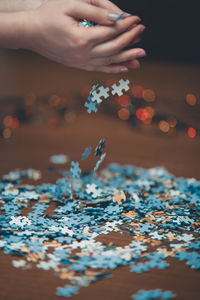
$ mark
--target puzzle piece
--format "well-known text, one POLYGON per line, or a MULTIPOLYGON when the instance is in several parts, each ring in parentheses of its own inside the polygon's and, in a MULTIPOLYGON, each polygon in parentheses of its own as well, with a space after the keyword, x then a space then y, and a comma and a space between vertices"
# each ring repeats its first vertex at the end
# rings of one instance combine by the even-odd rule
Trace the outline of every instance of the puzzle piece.
POLYGON ((60 287, 57 288, 57 295, 67 297, 69 297, 73 295, 78 293, 78 287, 69 285, 66 285, 66 286, 62 288, 60 287))
POLYGON ((68 159, 69 158, 65 155, 60 154, 58 155, 53 155, 50 157, 50 161, 55 164, 62 164, 67 163, 68 159))
POLYGON ((92 197, 95 198, 100 197, 102 192, 102 190, 97 188, 97 185, 95 184, 87 184, 86 187, 86 191, 88 194, 92 194, 92 197))
POLYGON ((87 158, 90 154, 92 149, 93 148, 89 147, 87 148, 86 148, 84 152, 82 154, 82 158, 81 159, 83 160, 87 158))
POLYGON ((124 12, 120 14, 119 15, 117 20, 122 20, 124 17, 125 12, 124 14, 124 12))
POLYGON ((79 179, 81 174, 81 169, 79 167, 79 162, 76 162, 72 161, 70 171, 70 175, 71 173, 72 178, 76 178, 79 179))
POLYGON ((93 102, 97 102, 99 104, 103 101, 102 98, 107 99, 109 96, 109 89, 108 87, 106 88, 102 86, 100 86, 100 87, 96 89, 93 92, 92 90, 91 97, 92 95, 91 100, 93 102))
POLYGON ((126 201, 126 196, 123 190, 120 190, 120 194, 116 193, 114 195, 113 202, 117 202, 119 206, 120 205, 122 204, 122 200, 126 201))
MULTIPOLYGON (((98 24, 91 22, 85 19, 79 21, 79 26, 84 27, 88 27, 86 28, 91 27, 98 26, 98 24)), ((118 15, 118 19, 116 20, 120 20, 124 19, 124 14, 125 14, 124 12, 118 15)))
POLYGON ((103 161, 106 155, 106 153, 105 153, 101 155, 94 168, 94 172, 96 172, 100 165, 103 161))
MULTIPOLYGON (((99 83, 95 83, 94 85, 93 83, 91 90, 90 89, 89 95, 91 95, 94 91, 98 89, 98 87, 100 87, 99 83)), ((89 100, 89 97, 88 98, 89 100)))
POLYGON ((116 95, 117 94, 118 96, 122 96, 123 95, 123 91, 128 91, 130 89, 129 85, 130 81, 129 80, 125 80, 121 79, 119 81, 119 85, 116 85, 116 83, 112 85, 112 95, 116 95))
POLYGON ((97 156, 100 156, 102 153, 102 149, 104 149, 106 145, 106 140, 105 139, 101 139, 99 142, 99 144, 96 148, 95 150, 95 154, 93 155, 97 156))
POLYGON ((96 24, 84 19, 85 20, 80 20, 79 25, 79 26, 84 27, 88 27, 86 28, 91 27, 98 26, 98 24, 96 24))
POLYGON ((132 295, 132 299, 137 300, 143 300, 160 299, 171 299, 177 296, 170 291, 163 291, 159 289, 154 289, 156 290, 139 290, 137 294, 132 295))
POLYGON ((90 103, 86 102, 85 102, 84 106, 88 108, 87 111, 90 115, 91 112, 97 112, 98 110, 96 106, 97 104, 97 102, 88 102, 90 103))

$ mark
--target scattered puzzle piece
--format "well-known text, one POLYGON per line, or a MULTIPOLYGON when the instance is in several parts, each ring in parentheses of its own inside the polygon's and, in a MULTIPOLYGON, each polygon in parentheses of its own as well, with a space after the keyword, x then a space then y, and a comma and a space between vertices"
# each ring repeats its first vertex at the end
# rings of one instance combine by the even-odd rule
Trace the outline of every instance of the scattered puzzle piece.
POLYGON ((177 296, 170 291, 163 291, 159 289, 154 289, 156 290, 138 290, 140 291, 136 294, 132 295, 132 299, 135 300, 147 300, 160 299, 165 300, 175 298, 173 297, 177 296))
POLYGON ((120 206, 122 204, 122 200, 125 201, 126 201, 126 196, 123 190, 121 190, 119 195, 118 193, 114 194, 113 202, 117 202, 120 206))

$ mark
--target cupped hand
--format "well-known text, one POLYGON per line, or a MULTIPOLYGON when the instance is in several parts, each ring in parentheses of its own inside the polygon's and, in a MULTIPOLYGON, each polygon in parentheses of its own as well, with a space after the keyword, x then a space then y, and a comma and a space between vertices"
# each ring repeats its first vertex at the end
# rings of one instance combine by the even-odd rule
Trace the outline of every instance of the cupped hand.
POLYGON ((116 73, 127 71, 127 67, 138 67, 138 58, 145 56, 145 51, 141 48, 126 50, 122 50, 127 46, 137 40, 145 28, 142 24, 138 25, 140 18, 136 16, 131 16, 125 15, 125 19, 118 21, 113 21, 109 14, 119 14, 123 11, 107 0, 67 0, 49 0, 41 3, 39 7, 26 13, 27 23, 24 21, 27 26, 24 33, 24 47, 32 50, 50 59, 68 66, 86 70, 116 73), (86 19, 101 25, 87 28, 79 26, 79 19, 86 19))

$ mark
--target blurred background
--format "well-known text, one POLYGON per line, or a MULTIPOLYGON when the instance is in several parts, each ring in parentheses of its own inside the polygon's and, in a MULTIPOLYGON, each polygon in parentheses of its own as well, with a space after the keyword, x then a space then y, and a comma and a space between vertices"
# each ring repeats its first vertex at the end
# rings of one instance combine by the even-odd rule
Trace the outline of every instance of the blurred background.
MULTIPOLYGON (((163 166, 178 176, 194 177, 200 179, 200 161, 199 157, 200 143, 200 50, 199 35, 200 23, 198 5, 198 1, 172 1, 142 0, 132 1, 113 1, 126 11, 140 16, 147 27, 141 43, 137 45, 146 49, 147 57, 141 61, 141 68, 137 70, 130 70, 128 74, 114 75, 95 72, 88 72, 71 69, 50 61, 40 56, 25 50, 0 50, 0 171, 1 175, 16 168, 27 168, 31 167, 43 170, 45 175, 45 180, 54 180, 54 175, 50 174, 49 156, 55 154, 67 154, 72 160, 79 160, 85 147, 91 146, 95 147, 99 140, 105 137, 107 141, 107 156, 104 166, 112 162, 135 165, 146 168, 158 166, 163 166), (130 90, 121 97, 109 97, 100 107, 97 113, 88 114, 84 105, 91 87, 95 82, 110 87, 121 78, 130 80, 130 90)), ((93 159, 80 163, 84 171, 90 171, 94 163, 93 159)))
POLYGON ((179 62, 193 62, 195 63, 200 61, 200 45, 199 32, 200 28, 199 9, 199 2, 196 0, 186 1, 176 0, 177 1, 170 0, 166 1, 152 0, 151 1, 145 0, 135 1, 123 0, 125 1, 118 0, 112 1, 120 6, 124 10, 136 15, 140 15, 142 19, 147 27, 145 38, 142 43, 147 51, 148 57, 158 61, 158 59, 179 62))

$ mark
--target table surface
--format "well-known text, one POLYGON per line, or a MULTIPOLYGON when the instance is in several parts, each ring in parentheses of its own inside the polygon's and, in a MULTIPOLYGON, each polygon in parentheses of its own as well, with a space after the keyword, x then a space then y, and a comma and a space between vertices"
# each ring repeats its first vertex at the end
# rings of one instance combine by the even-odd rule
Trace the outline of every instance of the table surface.
MULTIPOLYGON (((102 165, 105 166, 112 162, 117 162, 121 164, 131 164, 141 167, 148 168, 158 166, 163 166, 176 176, 193 177, 200 179, 200 137, 191 140, 182 132, 175 137, 168 137, 158 133, 151 133, 148 129, 138 130, 132 128, 125 122, 101 113, 89 115, 83 111, 79 111, 75 122, 69 124, 65 123, 53 130, 42 124, 29 124, 21 126, 9 140, 0 139, 0 176, 16 168, 33 168, 41 170, 43 175, 42 182, 55 182, 57 176, 45 171, 49 161, 49 156, 58 153, 67 153, 72 160, 79 160, 82 150, 89 145, 95 146, 100 138, 106 137, 107 143, 107 157, 102 165)), ((112 76, 107 74, 85 72, 66 68, 46 60, 31 53, 18 51, 1 51, 0 56, 0 109, 11 98, 16 100, 30 90, 34 91, 38 96, 44 96, 65 91, 71 95, 72 99, 78 94, 83 86, 99 80, 103 83, 112 76)), ((184 263, 170 259, 170 268, 162 270, 153 270, 149 272, 140 274, 131 273, 127 267, 120 267, 115 270, 112 277, 103 279, 85 288, 81 288, 78 295, 73 296, 72 299, 130 299, 131 295, 141 289, 149 289, 160 288, 164 290, 171 290, 177 294, 177 299, 199 299, 200 290, 199 285, 199 273, 186 267, 184 263)), ((167 110, 175 108, 178 114, 182 113, 179 109, 181 102, 187 92, 199 93, 200 67, 193 65, 180 65, 149 61, 142 63, 142 68, 138 71, 132 71, 125 76, 135 83, 155 90, 160 100, 173 99, 172 107, 167 110)), ((13 267, 11 262, 13 258, 9 255, 5 255, 0 251, 0 299, 18 299, 22 300, 29 299, 60 299, 55 293, 56 287, 65 285, 64 281, 54 276, 53 271, 45 271, 36 269, 22 271, 13 267)), ((110 239, 119 245, 126 245, 130 240, 130 236, 113 234, 110 239)), ((83 169, 87 171, 91 170, 93 162, 82 163, 83 169)), ((100 240, 108 242, 108 236, 100 240)))

